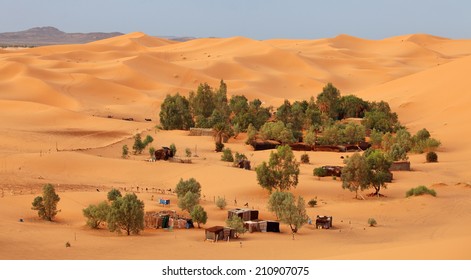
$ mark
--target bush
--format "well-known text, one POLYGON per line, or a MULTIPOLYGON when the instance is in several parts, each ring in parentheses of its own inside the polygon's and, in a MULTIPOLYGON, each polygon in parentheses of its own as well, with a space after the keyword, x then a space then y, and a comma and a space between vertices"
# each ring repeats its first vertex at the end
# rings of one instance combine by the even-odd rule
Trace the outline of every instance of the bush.
POLYGON ((309 199, 308 205, 311 207, 313 207, 317 205, 317 200, 315 199, 311 199, 310 201, 309 199))
POLYGON ((224 147, 224 144, 221 142, 216 142, 215 145, 215 151, 217 152, 221 152, 224 147))
POLYGON ((232 152, 229 148, 224 148, 222 151, 223 154, 221 156, 221 160, 224 161, 229 162, 233 162, 234 160, 234 158, 232 152))
POLYGON ((221 197, 218 197, 216 201, 216 206, 222 210, 223 209, 227 206, 227 202, 226 202, 225 198, 221 197))
POLYGON ((415 188, 411 188, 410 190, 406 192, 406 197, 423 195, 425 194, 429 194, 435 197, 436 195, 436 191, 432 189, 428 189, 428 188, 422 185, 415 188))
POLYGON ((43 196, 37 196, 32 203, 32 210, 37 210, 39 217, 45 220, 52 221, 53 219, 60 210, 57 210, 57 204, 60 200, 60 197, 56 193, 54 187, 50 184, 46 184, 43 188, 43 196))
POLYGON ((319 178, 321 177, 325 177, 327 174, 327 170, 323 169, 325 168, 320 167, 313 169, 313 175, 319 177, 319 178))
POLYGON ((301 163, 308 164, 310 162, 309 155, 307 154, 302 154, 301 157, 301 163))
POLYGON ((177 149, 174 143, 172 143, 169 148, 172 152, 175 157, 177 150, 177 149))
POLYGON ((438 161, 438 157, 436 153, 432 151, 431 151, 426 154, 426 161, 430 163, 431 162, 436 162, 438 161))
POLYGON ((155 148, 154 147, 150 147, 149 150, 149 155, 152 156, 150 157, 154 159, 155 155, 155 148))
POLYGON ((190 148, 186 148, 185 151, 186 157, 191 157, 192 155, 191 149, 190 148))
POLYGON ((377 223, 375 219, 373 218, 369 218, 368 221, 369 226, 372 227, 377 225, 377 223))
POLYGON ((129 154, 129 149, 127 145, 123 145, 122 148, 122 158, 127 158, 129 154))

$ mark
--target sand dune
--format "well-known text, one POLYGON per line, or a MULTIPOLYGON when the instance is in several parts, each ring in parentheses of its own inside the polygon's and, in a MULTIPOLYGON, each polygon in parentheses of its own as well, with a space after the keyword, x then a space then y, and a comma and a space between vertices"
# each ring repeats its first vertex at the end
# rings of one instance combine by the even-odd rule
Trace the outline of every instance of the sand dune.
MULTIPOLYGON (((242 37, 197 39, 185 42, 166 40, 137 32, 82 45, 62 45, 25 49, 0 49, 0 134, 0 248, 0 259, 470 259, 469 234, 471 219, 469 168, 471 155, 468 105, 471 101, 467 92, 471 86, 466 74, 471 65, 471 40, 454 40, 423 34, 411 34, 378 40, 367 40, 346 35, 317 40, 286 40, 282 39, 258 41, 242 37), (214 205, 215 197, 225 197, 229 208, 245 205, 260 210, 261 219, 276 219, 267 209, 267 193, 257 184, 255 172, 236 168, 220 160, 220 154, 215 153, 213 137, 192 137, 185 131, 160 131, 156 129, 160 105, 167 94, 187 94, 204 81, 216 88, 222 78, 228 85, 229 95, 244 94, 250 99, 259 98, 267 105, 278 106, 285 98, 293 101, 315 97, 326 83, 331 82, 345 94, 355 94, 367 100, 386 100, 399 115, 400 121, 413 132, 425 127, 442 142, 438 164, 426 164, 423 155, 410 155, 413 172, 394 172, 394 181, 384 190, 385 198, 369 198, 365 201, 354 200, 352 193, 342 190, 339 181, 328 178, 319 179, 312 176, 313 168, 327 164, 336 165, 343 164, 339 153, 309 152, 311 164, 301 166, 300 182, 294 193, 307 199, 317 198, 318 206, 308 209, 309 216, 334 215, 333 230, 318 230, 305 225, 293 241, 288 227, 283 225, 281 234, 246 233, 239 242, 203 243, 203 230, 146 230, 138 237, 130 238, 103 230, 94 231, 86 228, 81 209, 104 200, 109 189, 116 187, 125 192, 137 192, 148 211, 165 209, 154 201, 160 197, 171 199, 171 208, 184 215, 176 206, 176 197, 170 192, 161 192, 174 187, 180 179, 196 178, 202 185, 202 204, 208 212, 209 219, 205 227, 224 224, 227 213, 214 205), (176 144, 178 157, 183 157, 187 147, 193 152, 192 164, 149 162, 147 152, 121 159, 122 145, 133 146, 132 136, 138 132, 152 136, 154 148, 176 144), (46 182, 55 184, 61 198, 59 206, 62 210, 54 223, 41 222, 30 208, 31 202, 46 182), (406 190, 419 185, 431 186, 438 192, 438 197, 404 198, 406 190), (366 223, 369 217, 375 217, 379 225, 371 229, 366 223), (158 254, 162 244, 172 244, 167 254, 158 254), (71 242, 72 248, 64 248, 67 241, 71 242)), ((255 152, 244 144, 246 135, 242 134, 225 145, 235 151, 246 154, 254 166, 268 159, 270 151, 255 152)), ((297 159, 303 152, 295 152, 297 159)))

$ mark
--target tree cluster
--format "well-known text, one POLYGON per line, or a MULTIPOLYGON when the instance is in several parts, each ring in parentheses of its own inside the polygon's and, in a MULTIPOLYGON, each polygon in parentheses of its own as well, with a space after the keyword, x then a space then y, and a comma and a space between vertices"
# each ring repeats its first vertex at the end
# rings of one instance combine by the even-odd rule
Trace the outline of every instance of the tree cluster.
POLYGON ((207 214, 203 207, 199 205, 199 201, 201 196, 201 187, 200 183, 193 178, 186 180, 180 179, 180 180, 175 189, 177 195, 178 201, 178 207, 185 211, 189 213, 193 221, 197 222, 199 228, 201 224, 205 224, 207 221, 207 214))
POLYGON ((134 234, 139 234, 140 231, 144 229, 144 203, 133 193, 122 196, 120 191, 116 189, 112 189, 107 195, 108 200, 102 202, 97 205, 90 205, 86 208, 83 209, 83 214, 87 219, 86 224, 91 228, 96 229, 106 224, 108 228, 111 232, 118 232, 125 231, 127 235, 134 234))

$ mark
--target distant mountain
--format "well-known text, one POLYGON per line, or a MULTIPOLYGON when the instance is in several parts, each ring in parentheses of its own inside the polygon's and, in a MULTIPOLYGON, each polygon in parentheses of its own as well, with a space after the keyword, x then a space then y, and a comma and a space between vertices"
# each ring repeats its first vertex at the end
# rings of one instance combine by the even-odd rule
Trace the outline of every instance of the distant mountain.
POLYGON ((106 33, 101 32, 85 33, 66 33, 54 27, 47 26, 49 27, 37 27, 22 31, 0 33, 0 46, 9 46, 18 45, 37 46, 63 44, 80 44, 122 35, 124 34, 118 32, 106 33))

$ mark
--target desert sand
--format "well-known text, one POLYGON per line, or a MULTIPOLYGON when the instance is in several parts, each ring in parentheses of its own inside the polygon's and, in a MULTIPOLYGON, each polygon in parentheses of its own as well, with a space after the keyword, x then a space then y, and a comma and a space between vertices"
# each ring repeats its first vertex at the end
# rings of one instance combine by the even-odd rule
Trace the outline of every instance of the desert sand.
MULTIPOLYGON (((467 76, 471 63, 471 40, 454 40, 422 34, 407 35, 379 40, 366 40, 345 35, 319 40, 272 40, 258 41, 242 37, 199 39, 183 42, 160 39, 138 32, 82 45, 62 45, 23 49, 0 50, 0 215, 0 259, 22 260, 141 259, 306 259, 367 259, 471 259, 471 253, 471 145, 468 140, 471 135, 471 116, 469 112, 471 81, 467 76), (228 84, 228 95, 244 94, 248 99, 259 98, 266 105, 279 106, 285 98, 291 101, 307 99, 318 94, 326 83, 331 82, 345 94, 354 94, 368 101, 383 100, 389 102, 403 124, 413 133, 425 127, 443 144, 438 151, 439 163, 425 163, 425 155, 410 154, 412 172, 394 172, 394 180, 382 193, 385 197, 354 200, 354 194, 342 189, 340 180, 312 177, 313 168, 327 164, 342 165, 341 153, 308 152, 312 163, 301 165, 299 184, 293 192, 307 199, 317 198, 318 206, 308 209, 309 216, 333 215, 334 229, 320 230, 306 224, 293 239, 288 227, 282 224, 281 233, 246 233, 237 241, 212 243, 204 241, 204 228, 224 224, 229 209, 248 203, 250 208, 259 209, 261 219, 275 219, 267 209, 268 193, 257 184, 255 172, 236 168, 220 160, 220 154, 214 152, 214 140, 209 136, 195 137, 184 131, 163 131, 156 129, 161 103, 167 94, 187 94, 204 81, 216 88, 222 78, 228 84), (158 191, 174 188, 179 180, 193 177, 201 183, 203 197, 201 203, 208 213, 209 219, 202 229, 147 229, 136 236, 117 235, 105 229, 91 230, 86 227, 81 209, 106 199, 106 192, 114 187, 135 193, 144 201, 146 211, 177 209, 175 194, 158 191), (132 146, 132 136, 137 132, 154 137, 153 147, 177 145, 177 156, 184 157, 184 148, 190 148, 195 156, 190 165, 163 161, 149 162, 146 153, 121 159, 121 146, 132 146), (31 202, 45 183, 54 184, 61 199, 57 207, 61 210, 54 222, 43 222, 31 208, 31 202), (420 184, 436 190, 438 195, 406 198, 405 191, 420 184), (222 195, 228 202, 227 210, 219 210, 212 201, 222 195), (161 207, 155 200, 162 197, 171 200, 171 206, 161 207), (373 216, 379 224, 369 228, 367 219, 373 216)), ((225 144, 233 151, 244 152, 255 166, 268 158, 270 151, 255 151, 244 143, 246 135, 242 134, 225 144)), ((294 152, 299 160, 302 152, 294 152)))

